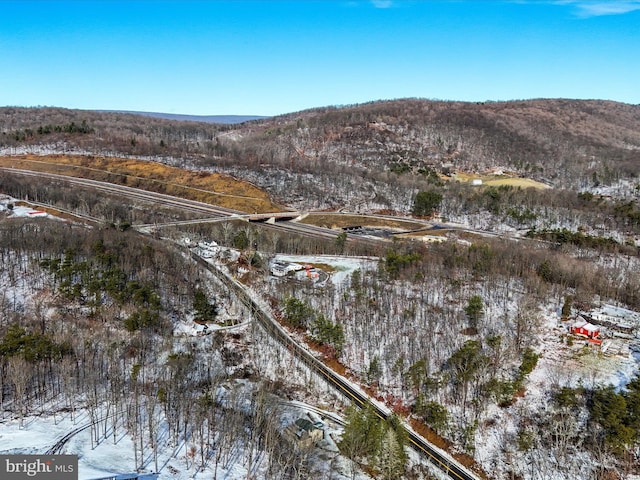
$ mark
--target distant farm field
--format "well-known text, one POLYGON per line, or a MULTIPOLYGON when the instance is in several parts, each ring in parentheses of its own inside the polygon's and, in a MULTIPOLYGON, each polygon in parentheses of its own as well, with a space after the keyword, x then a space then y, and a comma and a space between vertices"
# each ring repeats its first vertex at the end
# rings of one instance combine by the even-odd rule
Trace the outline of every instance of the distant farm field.
POLYGON ((488 179, 482 183, 491 186, 509 185, 515 187, 528 188, 530 187, 538 189, 545 189, 552 188, 547 185, 528 178, 498 178, 496 179, 488 179))
POLYGON ((472 183, 473 180, 482 180, 482 185, 495 186, 507 185, 515 187, 545 189, 552 188, 547 185, 529 178, 519 177, 512 177, 501 175, 477 175, 464 172, 456 172, 455 179, 463 183, 472 183))
POLYGON ((280 211, 283 209, 271 201, 267 193, 254 185, 227 175, 192 171, 168 166, 157 162, 109 157, 57 155, 43 156, 24 155, 22 156, 0 157, 0 166, 11 167, 28 170, 45 172, 108 182, 176 196, 249 213, 263 213, 280 211))

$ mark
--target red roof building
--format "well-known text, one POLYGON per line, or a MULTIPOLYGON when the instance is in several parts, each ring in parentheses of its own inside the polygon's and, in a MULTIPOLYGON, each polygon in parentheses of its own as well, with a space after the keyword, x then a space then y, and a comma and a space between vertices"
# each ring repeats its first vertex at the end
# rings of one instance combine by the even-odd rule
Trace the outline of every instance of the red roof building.
POLYGON ((569 327, 572 334, 583 336, 589 339, 593 339, 597 338, 600 334, 600 328, 590 323, 583 320, 579 320, 569 327))

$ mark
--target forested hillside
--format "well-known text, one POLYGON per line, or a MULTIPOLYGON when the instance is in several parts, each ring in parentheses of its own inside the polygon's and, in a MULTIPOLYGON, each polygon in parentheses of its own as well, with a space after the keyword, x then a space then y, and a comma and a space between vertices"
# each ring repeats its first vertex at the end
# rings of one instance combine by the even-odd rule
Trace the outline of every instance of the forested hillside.
MULTIPOLYGON (((302 209, 344 208, 349 211, 393 211, 405 214, 411 210, 413 198, 418 191, 435 190, 443 193, 442 215, 457 221, 467 212, 486 208, 486 199, 477 199, 461 183, 448 181, 466 174, 502 173, 516 178, 525 176, 562 190, 612 193, 621 196, 638 193, 634 188, 640 154, 640 106, 601 101, 543 100, 485 103, 440 102, 410 99, 341 107, 322 108, 236 125, 217 125, 173 121, 119 113, 103 113, 52 108, 0 108, 0 150, 5 153, 29 151, 127 155, 157 159, 169 163, 230 173, 266 189, 277 201, 302 209)), ((527 211, 577 203, 576 198, 555 192, 547 197, 516 199, 516 205, 527 204, 511 212, 516 221, 527 211)), ((494 213, 509 215, 508 211, 493 207, 494 213)), ((586 218, 583 223, 598 224, 586 218)))
MULTIPOLYGON (((304 457, 304 472, 311 471, 310 450, 279 446, 278 425, 266 421, 267 392, 300 398, 327 387, 306 369, 295 370, 293 357, 258 328, 236 334, 181 338, 183 323, 231 310, 233 318, 251 317, 250 309, 227 288, 192 261, 199 253, 245 287, 299 342, 444 447, 472 464, 474 458, 493 479, 638 478, 640 385, 638 379, 640 324, 632 324, 640 308, 640 106, 601 101, 547 100, 469 103, 408 99, 311 110, 234 125, 181 122, 122 113, 10 107, 0 109, 0 191, 7 196, 0 225, 1 274, 7 293, 0 295, 0 402, 11 403, 11 415, 20 418, 53 405, 72 408, 74 396, 95 416, 98 403, 122 412, 111 430, 125 429, 134 439, 135 458, 153 455, 160 422, 173 443, 191 441, 202 465, 232 460, 235 447, 252 463, 254 454, 266 457, 271 478, 305 476, 294 467, 304 457), (65 179, 24 176, 14 170, 33 164, 44 170, 184 196, 179 206, 96 193, 90 185, 70 188, 65 179), (607 305, 629 310, 631 320, 600 325, 603 337, 575 336, 572 327, 607 305), (15 218, 16 200, 41 202, 70 216, 62 223, 15 218), (287 226, 241 222, 238 214, 288 210, 305 213, 287 226), (213 220, 184 207, 186 197, 234 210, 213 220), (232 394, 238 385, 257 392, 247 412, 232 394), (257 415, 261 429, 242 428, 247 415, 257 415), (272 270, 281 254, 280 269, 293 265, 300 274, 272 270), (349 256, 368 267, 348 270, 349 256), (125 400, 124 387, 134 394, 125 400)), ((351 457, 354 478, 358 463, 377 478, 426 478, 426 473, 413 471, 404 455, 402 429, 375 426, 375 415, 347 410, 347 425, 339 444, 342 454, 351 457), (366 433, 378 443, 366 445, 366 433)))
POLYGON ((172 121, 132 114, 70 110, 55 108, 29 108, 7 107, 0 109, 0 141, 4 147, 24 144, 59 145, 96 151, 105 150, 136 155, 190 156, 214 164, 231 162, 249 167, 257 165, 318 172, 333 164, 382 171, 400 171, 407 167, 441 167, 441 163, 452 164, 453 168, 472 170, 500 167, 525 175, 548 180, 555 186, 588 185, 596 175, 600 182, 608 183, 635 172, 633 162, 638 160, 640 145, 640 106, 603 101, 563 100, 540 100, 476 103, 448 102, 409 99, 340 107, 321 108, 237 125, 209 125, 202 123, 172 121))

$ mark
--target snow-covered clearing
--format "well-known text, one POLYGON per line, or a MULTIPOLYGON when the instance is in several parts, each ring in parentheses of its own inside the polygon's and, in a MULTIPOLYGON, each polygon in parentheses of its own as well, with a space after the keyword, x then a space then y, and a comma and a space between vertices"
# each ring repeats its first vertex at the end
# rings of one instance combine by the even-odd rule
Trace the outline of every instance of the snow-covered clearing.
POLYGON ((44 217, 52 217, 46 212, 26 206, 20 205, 15 205, 16 200, 10 197, 6 197, 0 200, 0 212, 4 212, 9 218, 14 218, 25 217, 29 218, 44 217))
MULTIPOLYGON (((45 413, 24 418, 24 427, 21 428, 18 419, 3 418, 0 422, 0 452, 7 454, 42 454, 50 448, 61 438, 68 433, 89 423, 89 416, 85 411, 79 410, 72 421, 70 413, 54 415, 45 413)), ((130 436, 121 436, 115 445, 111 439, 102 441, 96 448, 92 449, 89 434, 89 429, 85 429, 71 438, 62 453, 77 454, 79 458, 79 480, 103 477, 116 473, 127 473, 135 471, 134 467, 133 452, 130 436)), ((178 476, 165 478, 187 479, 191 477, 187 474, 178 476)))
POLYGON ((377 264, 377 259, 369 257, 348 257, 325 255, 288 255, 278 254, 274 257, 274 261, 289 262, 303 264, 308 264, 327 265, 334 268, 331 274, 331 282, 335 285, 343 284, 355 270, 372 270, 377 264))

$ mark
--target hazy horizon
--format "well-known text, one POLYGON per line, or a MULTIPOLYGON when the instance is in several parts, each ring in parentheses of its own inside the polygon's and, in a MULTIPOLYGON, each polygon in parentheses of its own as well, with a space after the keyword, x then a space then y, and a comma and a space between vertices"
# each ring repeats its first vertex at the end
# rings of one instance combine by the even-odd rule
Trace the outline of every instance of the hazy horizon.
POLYGON ((546 98, 597 99, 640 104, 640 62, 636 61, 640 45, 640 2, 583 0, 421 1, 375 0, 282 1, 151 2, 153 1, 0 1, 0 47, 5 75, 0 77, 0 105, 53 105, 65 108, 166 113, 197 116, 224 115, 271 116, 326 106, 342 106, 381 100, 417 98, 451 101, 501 101, 546 98))

